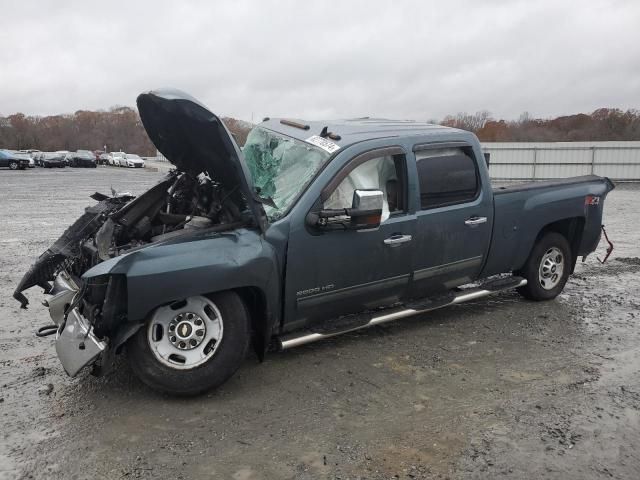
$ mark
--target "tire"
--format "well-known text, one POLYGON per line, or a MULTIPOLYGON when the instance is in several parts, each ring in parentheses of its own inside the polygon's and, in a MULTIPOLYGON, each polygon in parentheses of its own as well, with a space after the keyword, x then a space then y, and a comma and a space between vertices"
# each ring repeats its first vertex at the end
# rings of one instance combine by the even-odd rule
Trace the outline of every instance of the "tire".
MULTIPOLYGON (((127 343, 127 355, 132 369, 136 376, 151 388, 169 394, 185 396, 196 395, 219 386, 227 380, 237 371, 245 357, 249 346, 250 334, 250 319, 248 311, 240 297, 234 292, 222 292, 207 296, 190 297, 184 301, 157 308, 145 324, 127 343), (210 345, 209 335, 213 330, 209 318, 220 316, 219 338, 208 357, 192 367, 181 365, 173 359, 189 354, 187 350, 179 350, 175 343, 185 344, 175 335, 191 311, 200 312, 192 306, 203 304, 198 302, 209 302, 219 311, 202 321, 209 326, 200 345, 192 349, 195 357, 201 346, 210 345), (171 355, 163 357, 152 344, 160 346, 171 355), (170 318, 175 314, 184 316, 179 318, 173 318, 165 328, 161 326, 166 319, 170 318), (173 322, 173 335, 170 334, 173 322)), ((192 322, 193 330, 189 329, 193 342, 196 326, 192 322)), ((195 323, 204 315, 195 312, 195 323)), ((183 356, 185 365, 189 361, 183 356)))
POLYGON ((17 170, 19 167, 18 162, 14 161, 10 161, 9 164, 9 168, 12 170, 17 170))
POLYGON ((564 288, 569 276, 572 263, 572 255, 568 240, 562 235, 555 232, 548 232, 541 237, 534 246, 524 266, 521 270, 514 273, 525 278, 528 282, 526 286, 520 287, 516 290, 526 298, 535 301, 550 300, 558 296, 564 288))

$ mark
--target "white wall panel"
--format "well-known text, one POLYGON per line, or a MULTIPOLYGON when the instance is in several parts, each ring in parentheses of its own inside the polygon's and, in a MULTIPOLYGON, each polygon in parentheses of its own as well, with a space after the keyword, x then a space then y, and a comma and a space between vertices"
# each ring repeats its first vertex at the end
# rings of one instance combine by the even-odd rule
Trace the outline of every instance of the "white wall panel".
POLYGON ((548 179, 593 174, 604 176, 619 180, 640 180, 640 142, 632 142, 528 142, 482 143, 483 150, 491 154, 491 163, 490 172, 492 179, 548 179))

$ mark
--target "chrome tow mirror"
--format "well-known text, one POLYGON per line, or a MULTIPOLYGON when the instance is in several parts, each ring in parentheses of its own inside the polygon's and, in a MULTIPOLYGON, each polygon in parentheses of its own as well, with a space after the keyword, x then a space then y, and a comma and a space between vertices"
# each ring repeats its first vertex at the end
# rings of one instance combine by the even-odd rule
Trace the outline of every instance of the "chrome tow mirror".
POLYGON ((351 208, 335 209, 325 209, 309 213, 307 217, 307 221, 309 225, 326 229, 355 229, 360 230, 377 228, 381 222, 383 206, 383 191, 372 189, 359 189, 354 191, 353 195, 351 208))
POLYGON ((366 190, 355 190, 353 195, 352 206, 350 210, 351 227, 355 229, 359 229, 376 228, 380 225, 381 221, 383 206, 383 192, 379 190, 366 190))

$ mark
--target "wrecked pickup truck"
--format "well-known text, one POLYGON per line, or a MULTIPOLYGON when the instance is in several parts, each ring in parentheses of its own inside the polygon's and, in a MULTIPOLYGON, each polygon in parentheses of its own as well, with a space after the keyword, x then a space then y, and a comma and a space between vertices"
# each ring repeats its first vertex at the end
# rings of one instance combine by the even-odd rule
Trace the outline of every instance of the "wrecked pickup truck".
POLYGON ((479 141, 469 132, 423 123, 365 118, 325 122, 267 118, 251 131, 242 151, 219 118, 192 97, 171 89, 141 94, 137 100, 141 120, 152 142, 177 168, 140 196, 94 194, 96 202, 41 256, 25 275, 13 295, 26 307, 25 289, 41 286, 54 324, 40 329, 40 334, 56 334, 56 350, 66 372, 73 376, 89 364, 98 375, 110 370, 117 353, 125 350, 135 373, 151 387, 176 394, 195 394, 220 385, 236 371, 251 345, 261 360, 270 347, 284 349, 514 288, 529 300, 551 300, 561 292, 579 256, 586 257, 599 245, 604 199, 615 186, 608 178, 588 176, 492 189, 479 141))

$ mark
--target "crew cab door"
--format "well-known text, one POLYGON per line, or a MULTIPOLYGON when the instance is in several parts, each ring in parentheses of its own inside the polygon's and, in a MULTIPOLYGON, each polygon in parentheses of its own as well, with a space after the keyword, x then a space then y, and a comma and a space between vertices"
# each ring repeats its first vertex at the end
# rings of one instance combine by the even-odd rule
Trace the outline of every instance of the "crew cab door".
POLYGON ((383 191, 384 204, 382 219, 378 228, 359 230, 326 230, 308 225, 292 225, 289 237, 285 284, 285 308, 286 328, 290 329, 348 314, 392 304, 406 296, 410 278, 415 216, 408 213, 406 158, 405 151, 399 147, 387 147, 366 152, 350 159, 324 186, 314 208, 329 209, 350 208, 354 190, 359 189, 374 189, 383 191))
POLYGON ((479 275, 489 248, 493 218, 492 197, 484 165, 479 165, 472 146, 461 143, 435 145, 429 144, 414 147, 419 195, 415 241, 412 248, 413 254, 412 264, 413 276, 411 296, 422 297, 450 289, 475 280, 479 275))

